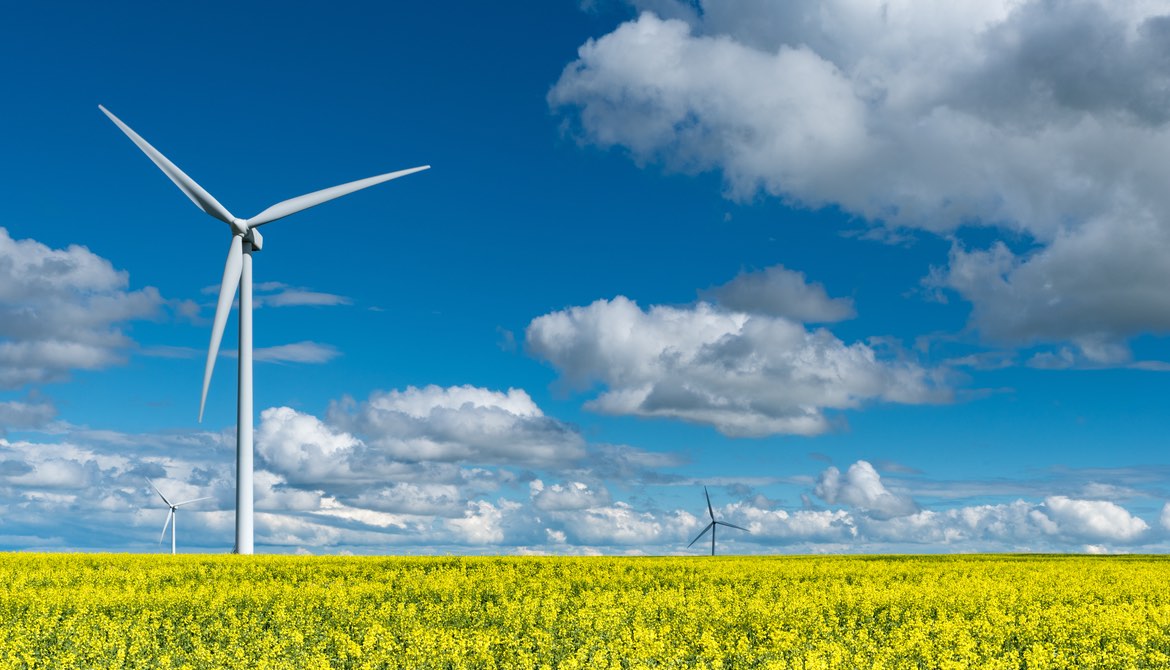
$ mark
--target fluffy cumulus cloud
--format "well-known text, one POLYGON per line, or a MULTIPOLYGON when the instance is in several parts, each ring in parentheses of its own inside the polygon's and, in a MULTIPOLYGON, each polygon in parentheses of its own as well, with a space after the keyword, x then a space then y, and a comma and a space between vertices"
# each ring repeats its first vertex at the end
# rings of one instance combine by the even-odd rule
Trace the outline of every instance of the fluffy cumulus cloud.
POLYGON ((1150 528, 1147 523, 1113 502, 1100 500, 1077 500, 1062 496, 1052 496, 1045 499, 1045 507, 1049 516, 1068 534, 1090 540, 1103 540, 1125 542, 1137 539, 1150 528))
POLYGON ((582 482, 571 482, 546 486, 542 480, 534 479, 529 483, 532 503, 536 509, 544 511, 560 511, 586 509, 607 505, 610 501, 609 492, 603 487, 595 489, 582 482))
POLYGON ((752 535, 751 540, 768 544, 821 543, 836 546, 847 544, 857 537, 856 523, 850 512, 842 509, 830 510, 810 510, 806 509, 791 511, 770 508, 749 504, 734 504, 726 509, 727 517, 738 525, 747 528, 752 535))
POLYGON ((494 503, 482 500, 469 502, 462 517, 447 520, 446 524, 459 542, 474 545, 498 545, 504 542, 510 529, 509 516, 521 508, 518 503, 502 499, 494 503))
POLYGON ((964 0, 940 4, 926 0, 889 3, 844 1, 631 0, 644 13, 582 46, 547 97, 583 139, 603 147, 622 147, 638 161, 690 172, 719 170, 731 197, 748 198, 761 192, 810 207, 832 204, 888 228, 917 228, 948 235, 965 224, 996 226, 1018 232, 1029 244, 1014 249, 999 243, 972 249, 956 241, 947 265, 930 276, 929 284, 957 292, 973 304, 972 325, 990 339, 1009 342, 1066 341, 1083 361, 1112 365, 1127 359, 1126 339, 1138 333, 1169 331, 1170 235, 1170 165, 1164 159, 1170 146, 1170 15, 1160 3, 1090 0, 1056 3, 1039 0, 964 0))
POLYGON ((374 393, 363 403, 347 402, 335 403, 329 413, 330 421, 343 429, 363 435, 370 450, 391 458, 408 461, 503 463, 538 465, 563 464, 577 460, 584 455, 584 441, 576 431, 563 422, 546 416, 522 388, 499 391, 470 386, 439 387, 431 386, 374 393))
MULTIPOLYGON (((462 467, 476 464, 546 466, 575 464, 586 457, 585 441, 575 429, 545 415, 523 390, 496 391, 470 386, 428 387, 376 392, 362 403, 348 399, 333 404, 325 419, 284 407, 264 409, 256 435, 256 448, 266 465, 294 483, 369 483, 390 480, 459 481, 467 476, 462 467)), ((382 492, 391 498, 397 497, 392 488, 382 492)), ((444 496, 432 490, 427 495, 444 496)))
POLYGON ((457 517, 464 512, 466 492, 456 482, 451 480, 429 481, 421 476, 417 482, 400 481, 363 489, 358 495, 352 497, 352 501, 355 506, 387 513, 426 516, 457 517))
MULTIPOLYGON (((255 445, 258 455, 275 471, 297 482, 323 482, 361 477, 363 470, 353 468, 350 460, 363 445, 356 437, 326 424, 318 418, 286 407, 265 409, 261 414, 261 421, 255 433, 255 445)), ((369 477, 377 477, 379 473, 371 472, 369 477)))
POLYGON ((649 511, 639 511, 623 501, 612 505, 596 507, 554 514, 557 523, 563 527, 560 531, 573 543, 588 545, 654 545, 660 543, 668 527, 664 519, 649 511))
POLYGON ((820 475, 815 490, 815 494, 830 504, 842 503, 878 518, 886 518, 909 515, 918 510, 917 505, 907 497, 891 493, 882 482, 878 473, 871 464, 865 461, 858 461, 849 467, 844 475, 835 467, 829 467, 820 475))
MULTIPOLYGON (((814 435, 830 429, 826 410, 854 408, 868 401, 916 403, 944 401, 948 392, 936 373, 910 361, 886 359, 866 343, 846 344, 825 329, 811 329, 785 317, 737 311, 702 301, 690 307, 651 306, 647 311, 623 296, 540 316, 530 323, 525 334, 530 352, 555 366, 569 384, 584 388, 598 381, 607 387, 588 407, 604 413, 676 418, 711 425, 729 436, 759 436, 778 433, 814 435)), ((821 302, 822 307, 839 303, 821 302)))
MULTIPOLYGON (((115 269, 109 261, 80 246, 54 249, 34 240, 14 240, 5 228, 0 228, 0 389, 14 389, 25 385, 62 380, 70 371, 99 369, 120 362, 134 343, 122 330, 127 322, 157 317, 164 302, 155 288, 128 291, 128 274, 115 269)), ((7 414, 17 411, 10 407, 7 414)))

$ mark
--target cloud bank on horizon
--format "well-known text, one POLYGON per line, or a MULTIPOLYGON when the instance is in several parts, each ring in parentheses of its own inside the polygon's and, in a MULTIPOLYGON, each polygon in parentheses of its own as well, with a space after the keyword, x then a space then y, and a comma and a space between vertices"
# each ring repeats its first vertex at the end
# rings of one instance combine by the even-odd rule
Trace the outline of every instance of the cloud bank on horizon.
MULTIPOLYGON (((682 554, 686 540, 705 525, 701 500, 694 511, 617 501, 611 488, 630 490, 645 484, 698 487, 694 480, 670 472, 685 461, 678 456, 617 445, 591 444, 575 429, 543 415, 523 391, 431 387, 374 393, 366 403, 343 398, 324 419, 283 406, 264 410, 257 432, 256 519, 257 544, 276 551, 433 552, 647 553, 682 554), (516 448, 532 443, 548 445, 549 451, 516 448)), ((1168 503, 1156 528, 1111 500, 1059 495, 994 504, 968 504, 937 511, 925 509, 912 497, 913 480, 888 483, 868 461, 856 461, 843 472, 831 465, 806 484, 809 494, 799 509, 786 509, 761 495, 741 495, 741 500, 717 505, 720 518, 749 529, 751 536, 725 540, 726 550, 741 553, 788 551, 1055 551, 1072 547, 1093 552, 1135 549, 1164 543, 1170 530, 1168 503)), ((230 432, 132 435, 76 428, 60 442, 0 439, 0 492, 4 492, 4 545, 43 550, 124 547, 143 549, 140 528, 153 530, 166 515, 148 505, 145 477, 179 500, 208 495, 215 500, 185 509, 180 547, 208 550, 207 537, 230 534, 234 517, 234 437, 230 432), (84 533, 59 528, 54 520, 75 516, 85 519, 84 533)), ((1098 484, 1080 489, 1079 494, 1101 494, 1109 486, 1098 484)), ((722 485, 713 490, 745 493, 751 489, 722 485)), ((1070 481, 1056 486, 1074 493, 1070 481)))

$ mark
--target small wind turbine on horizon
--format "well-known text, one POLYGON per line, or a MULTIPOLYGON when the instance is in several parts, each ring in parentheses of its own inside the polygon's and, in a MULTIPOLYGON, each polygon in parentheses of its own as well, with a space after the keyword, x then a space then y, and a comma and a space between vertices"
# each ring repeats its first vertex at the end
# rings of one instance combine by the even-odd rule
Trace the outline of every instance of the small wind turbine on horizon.
POLYGON ((749 532, 749 530, 727 522, 719 521, 715 519, 709 495, 704 485, 704 492, 711 521, 696 538, 691 541, 687 547, 689 548, 697 542, 709 529, 711 532, 711 555, 715 556, 716 526, 721 525, 749 532))
POLYGON ((205 213, 228 224, 231 228, 232 236, 219 294, 205 369, 199 415, 201 423, 212 372, 236 288, 239 292, 239 332, 237 434, 237 481, 235 554, 253 554, 253 468, 252 285, 252 254, 262 248, 263 239, 257 227, 371 186, 427 169, 427 165, 392 172, 324 189, 277 203, 249 219, 237 219, 209 193, 103 106, 98 108, 112 121, 205 213))
POLYGON ((176 512, 179 507, 196 502, 211 499, 211 497, 203 497, 172 504, 153 483, 148 477, 147 482, 170 508, 160 538, 159 543, 161 543, 165 537, 168 525, 171 529, 172 539, 171 551, 172 555, 176 553, 176 527, 177 523, 176 512))

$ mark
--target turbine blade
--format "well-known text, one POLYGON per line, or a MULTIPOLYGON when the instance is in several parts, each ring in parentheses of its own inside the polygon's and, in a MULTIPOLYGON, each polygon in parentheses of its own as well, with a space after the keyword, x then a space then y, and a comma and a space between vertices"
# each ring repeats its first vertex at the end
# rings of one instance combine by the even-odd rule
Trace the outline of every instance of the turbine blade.
POLYGON ((704 491, 706 498, 708 508, 710 516, 713 522, 714 520, 713 510, 707 489, 704 485, 704 491))
POLYGON ((205 369, 199 415, 199 422, 201 422, 213 369, 231 305, 239 283, 243 267, 242 252, 242 235, 233 235, 219 294, 205 369))
POLYGON ((99 104, 99 109, 125 133, 193 202, 206 213, 231 225, 234 218, 230 212, 205 190, 139 135, 103 106, 99 104))
POLYGON ((713 529, 714 525, 713 523, 707 525, 700 534, 687 545, 688 548, 693 545, 707 533, 707 531, 713 529))
POLYGON ((174 514, 174 510, 170 509, 168 512, 167 518, 161 533, 160 536, 159 544, 161 544, 165 537, 166 532, 171 522, 172 518, 174 514))
POLYGON ((153 483, 148 477, 146 479, 150 485, 169 507, 170 504, 169 502, 157 487, 153 483))
POLYGON ((245 222, 250 229, 276 220, 365 188, 430 168, 426 165, 380 175, 328 188, 280 202, 268 208, 245 222))
POLYGON ((175 504, 174 507, 179 507, 188 504, 201 501, 206 500, 212 499, 212 497, 200 497, 200 498, 189 500, 175 504))
POLYGON ((729 527, 745 531, 746 533, 751 531, 747 529, 727 522, 720 521, 715 522, 715 523, 729 527))

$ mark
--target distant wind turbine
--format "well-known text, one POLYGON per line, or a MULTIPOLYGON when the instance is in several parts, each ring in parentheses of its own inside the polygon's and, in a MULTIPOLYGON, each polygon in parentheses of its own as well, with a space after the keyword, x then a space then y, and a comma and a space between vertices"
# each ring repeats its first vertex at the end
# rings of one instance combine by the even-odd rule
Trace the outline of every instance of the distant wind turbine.
POLYGON ((177 509, 181 506, 200 501, 211 499, 210 497, 203 497, 172 504, 153 483, 148 477, 147 481, 160 497, 170 507, 160 538, 159 543, 161 544, 165 536, 168 525, 170 526, 172 538, 172 554, 176 554, 176 524, 177 526, 176 513, 177 509))
POLYGON ((713 513, 713 509, 711 503, 706 487, 704 485, 704 492, 706 497, 707 505, 711 521, 695 539, 688 544, 688 548, 693 545, 709 530, 711 531, 711 555, 715 556, 716 526, 721 525, 749 532, 748 529, 740 527, 730 523, 716 520, 713 513))
POLYGON ((221 284, 205 369, 199 415, 201 423, 212 372, 237 285, 239 292, 239 343, 238 366, 236 531, 234 552, 241 554, 253 554, 253 438, 252 253, 261 250, 263 240, 257 227, 362 189, 426 169, 428 165, 388 173, 328 188, 277 203, 249 219, 236 218, 210 194, 107 109, 99 104, 99 109, 111 120, 204 212, 231 226, 232 238, 221 284))

